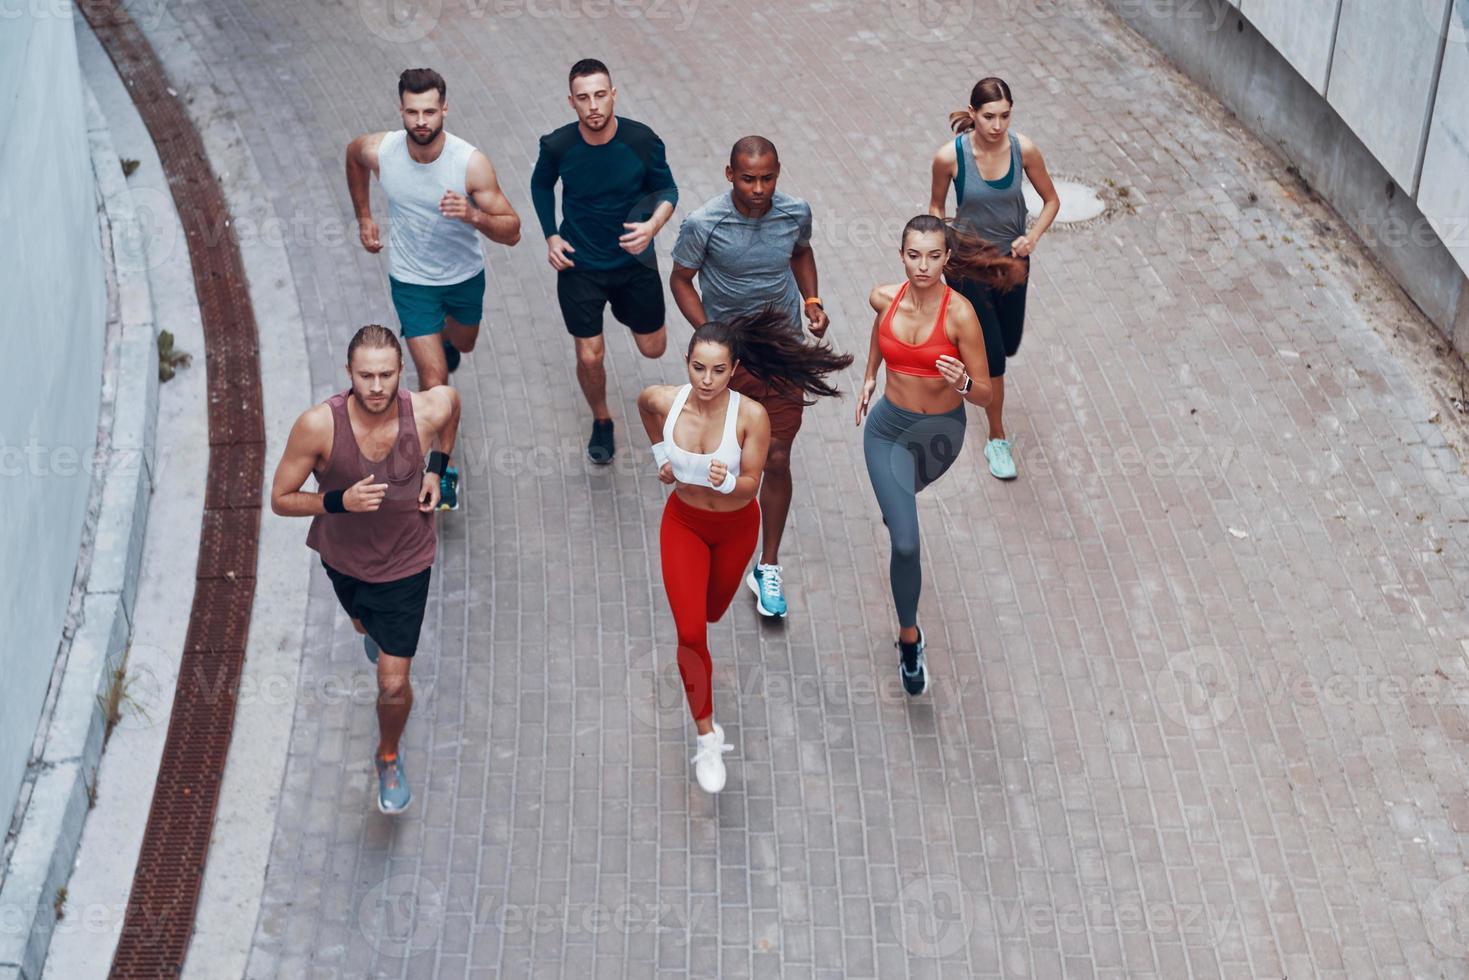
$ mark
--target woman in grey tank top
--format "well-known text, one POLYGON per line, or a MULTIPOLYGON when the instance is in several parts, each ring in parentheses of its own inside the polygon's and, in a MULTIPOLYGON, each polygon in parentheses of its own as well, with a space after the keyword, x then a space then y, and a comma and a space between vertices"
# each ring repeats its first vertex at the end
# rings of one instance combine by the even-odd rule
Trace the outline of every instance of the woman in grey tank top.
MULTIPOLYGON (((1009 86, 1002 79, 991 77, 980 80, 972 90, 968 108, 950 113, 950 125, 957 136, 940 147, 933 160, 929 213, 943 219, 951 183, 955 189, 955 223, 989 242, 1005 254, 1029 261, 1032 253, 1060 210, 1060 201, 1039 149, 1026 137, 1009 131, 1013 100, 1009 86), (1028 179, 1045 203, 1035 223, 1028 228, 1022 176, 1028 179)), ((1023 329, 1027 284, 1002 292, 981 283, 960 280, 951 284, 972 303, 981 321, 994 394, 986 411, 990 433, 984 451, 993 477, 1013 480, 1017 472, 1003 423, 1005 361, 1017 353, 1023 329)))

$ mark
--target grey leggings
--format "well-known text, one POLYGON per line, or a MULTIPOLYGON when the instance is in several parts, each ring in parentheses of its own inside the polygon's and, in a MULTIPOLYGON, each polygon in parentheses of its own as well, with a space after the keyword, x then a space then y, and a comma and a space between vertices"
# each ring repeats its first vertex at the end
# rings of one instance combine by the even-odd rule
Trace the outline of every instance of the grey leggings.
POLYGON ((921 580, 916 494, 941 477, 957 458, 963 445, 966 423, 964 405, 944 414, 919 414, 894 406, 883 397, 870 409, 863 434, 864 454, 870 480, 889 531, 891 543, 890 580, 901 629, 916 626, 921 580))

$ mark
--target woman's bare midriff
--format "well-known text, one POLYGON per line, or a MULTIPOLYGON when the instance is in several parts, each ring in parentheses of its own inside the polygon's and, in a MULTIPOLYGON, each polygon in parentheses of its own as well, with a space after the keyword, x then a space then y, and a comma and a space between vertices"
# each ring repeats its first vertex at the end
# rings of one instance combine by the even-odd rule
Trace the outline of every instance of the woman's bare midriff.
POLYGON ((746 499, 734 499, 711 488, 692 485, 676 484, 675 492, 683 501, 693 507, 713 512, 728 513, 740 510, 751 502, 746 499))
POLYGON ((893 372, 888 372, 883 396, 896 407, 912 412, 924 414, 940 414, 951 412, 963 402, 962 396, 943 378, 927 378, 893 372))

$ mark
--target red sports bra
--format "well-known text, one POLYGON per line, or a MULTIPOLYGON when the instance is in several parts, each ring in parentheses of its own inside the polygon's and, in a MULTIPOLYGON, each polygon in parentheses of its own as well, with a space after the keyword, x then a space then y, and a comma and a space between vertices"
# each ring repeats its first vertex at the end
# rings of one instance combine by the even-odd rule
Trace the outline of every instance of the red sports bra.
POLYGON ((937 378, 942 376, 934 364, 941 354, 959 358, 959 349, 948 339, 945 329, 946 314, 952 289, 946 286, 934 326, 929 336, 919 344, 911 344, 901 340, 892 333, 891 324, 894 313, 908 288, 910 282, 904 281, 880 323, 878 337, 879 349, 890 373, 899 373, 912 376, 937 378))

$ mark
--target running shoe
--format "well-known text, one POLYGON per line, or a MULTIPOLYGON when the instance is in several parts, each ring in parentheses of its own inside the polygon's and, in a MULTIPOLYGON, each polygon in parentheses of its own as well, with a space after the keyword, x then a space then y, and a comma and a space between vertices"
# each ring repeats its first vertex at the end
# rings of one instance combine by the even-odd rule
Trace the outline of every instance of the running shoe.
POLYGON ((993 477, 1002 480, 1012 480, 1016 478, 1017 472, 1010 444, 1007 440, 999 439, 991 439, 985 444, 984 453, 989 463, 989 469, 993 477))
POLYGON ((363 634, 363 647, 368 660, 375 665, 378 663, 380 648, 370 635, 363 634))
POLYGON ((441 498, 438 509, 442 511, 457 511, 459 507, 460 476, 456 468, 452 466, 447 466, 441 478, 441 498))
POLYGON ((927 642, 920 626, 917 643, 904 643, 900 641, 895 644, 900 653, 900 674, 905 691, 911 696, 919 696, 926 691, 928 684, 928 674, 924 651, 927 642))
POLYGON ((722 754, 733 751, 733 746, 724 742, 723 728, 717 722, 709 734, 696 736, 697 748, 696 754, 692 759, 698 783, 703 790, 711 794, 719 793, 724 787, 726 782, 726 768, 722 759, 722 754))
POLYGON ((747 586, 755 593, 757 600, 757 609, 762 616, 784 618, 789 610, 782 586, 782 566, 757 563, 746 579, 747 586))
POLYGON ((392 760, 377 758, 375 764, 379 784, 378 797, 378 808, 383 814, 394 815, 402 813, 411 802, 412 796, 400 758, 395 756, 392 760))
POLYGON ((607 465, 612 462, 615 451, 615 446, 613 432, 615 423, 610 419, 594 420, 591 436, 587 448, 587 455, 595 465, 607 465))
POLYGON ((461 361, 461 353, 455 348, 451 342, 446 339, 441 341, 447 365, 447 371, 451 374, 455 372, 460 365, 461 361))

